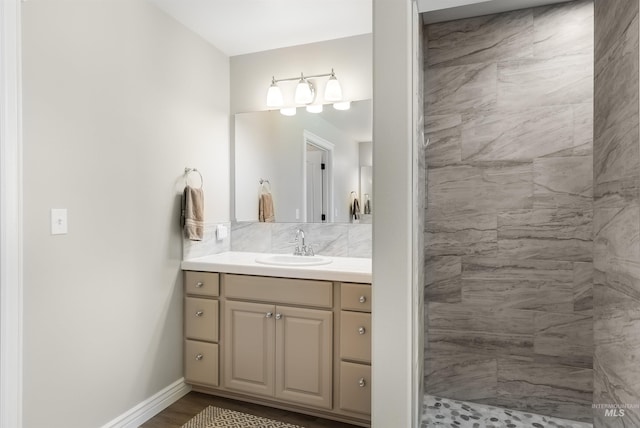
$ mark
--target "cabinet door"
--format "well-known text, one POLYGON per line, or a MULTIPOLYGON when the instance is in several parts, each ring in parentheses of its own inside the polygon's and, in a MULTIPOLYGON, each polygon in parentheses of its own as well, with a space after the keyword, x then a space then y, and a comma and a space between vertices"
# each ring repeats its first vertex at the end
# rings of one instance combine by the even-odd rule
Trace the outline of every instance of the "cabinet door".
POLYGON ((224 310, 225 314, 224 358, 224 384, 227 388, 252 394, 273 396, 274 392, 275 344, 275 338, 274 305, 252 303, 233 301, 226 301, 224 310))
POLYGON ((332 320, 332 312, 328 311, 278 306, 276 310, 276 397, 291 402, 327 409, 332 409, 332 335, 333 331, 332 320))

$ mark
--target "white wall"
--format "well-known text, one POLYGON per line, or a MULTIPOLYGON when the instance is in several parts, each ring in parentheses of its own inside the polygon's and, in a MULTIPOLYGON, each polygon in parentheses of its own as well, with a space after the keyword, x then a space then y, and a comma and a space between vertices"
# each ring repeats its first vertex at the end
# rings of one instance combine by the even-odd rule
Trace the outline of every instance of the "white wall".
POLYGON ((24 158, 24 427, 29 428, 83 428, 103 425, 182 376, 182 325, 181 236, 178 225, 182 173, 186 166, 199 168, 205 177, 206 215, 208 221, 229 221, 229 59, 154 7, 140 0, 114 1, 33 0, 23 3, 24 158), (49 235, 49 209, 68 208, 69 234, 56 236, 49 235))
MULTIPOLYGON (((273 75, 277 78, 295 77, 302 73, 309 75, 329 73, 333 67, 343 90, 343 97, 347 100, 360 100, 372 98, 372 34, 367 34, 345 38, 231 57, 231 113, 235 113, 267 110, 266 103, 266 94, 273 75)), ((279 83, 286 99, 292 99, 296 81, 279 83)), ((327 78, 313 80, 320 85, 320 96, 327 78)))
POLYGON ((374 175, 373 270, 372 329, 375 333, 372 339, 372 428, 417 427, 415 415, 415 398, 412 391, 413 383, 422 379, 415 379, 413 345, 414 335, 412 293, 412 208, 412 153, 413 149, 412 108, 412 0, 373 0, 374 60, 374 143, 373 147, 374 175))

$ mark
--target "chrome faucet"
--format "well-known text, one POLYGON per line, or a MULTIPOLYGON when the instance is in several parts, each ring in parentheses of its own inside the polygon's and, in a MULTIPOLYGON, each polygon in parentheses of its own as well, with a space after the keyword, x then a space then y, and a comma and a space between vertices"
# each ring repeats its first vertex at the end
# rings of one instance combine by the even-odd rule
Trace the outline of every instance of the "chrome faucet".
POLYGON ((305 238, 304 231, 301 229, 297 229, 296 232, 296 236, 295 240, 296 246, 294 250, 294 255, 304 255, 305 247, 305 238))
POLYGON ((305 244, 305 235, 303 230, 299 228, 296 231, 296 235, 295 242, 296 244, 293 255, 309 256, 313 256, 314 252, 312 246, 305 244))

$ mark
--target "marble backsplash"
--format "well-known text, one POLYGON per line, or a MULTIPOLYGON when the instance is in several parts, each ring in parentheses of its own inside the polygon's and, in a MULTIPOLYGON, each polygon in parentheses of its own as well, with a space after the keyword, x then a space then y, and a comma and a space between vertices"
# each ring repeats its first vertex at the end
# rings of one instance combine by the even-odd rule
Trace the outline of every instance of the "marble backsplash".
POLYGON ((326 223, 322 224, 302 223, 263 223, 244 222, 240 223, 206 223, 203 241, 195 241, 183 240, 183 259, 189 259, 229 251, 259 252, 288 254, 294 251, 296 230, 300 228, 304 231, 306 244, 312 245, 316 254, 328 256, 370 258, 372 253, 372 224, 354 224, 326 223), (216 228, 219 224, 223 224, 228 228, 229 234, 225 239, 218 240, 216 236, 216 228))
POLYGON ((353 257, 370 258, 372 253, 372 224, 320 223, 261 223, 244 222, 233 224, 231 231, 231 251, 282 253, 283 255, 294 251, 296 230, 301 228, 305 233, 305 240, 307 245, 312 245, 315 253, 320 255, 340 257, 353 257))

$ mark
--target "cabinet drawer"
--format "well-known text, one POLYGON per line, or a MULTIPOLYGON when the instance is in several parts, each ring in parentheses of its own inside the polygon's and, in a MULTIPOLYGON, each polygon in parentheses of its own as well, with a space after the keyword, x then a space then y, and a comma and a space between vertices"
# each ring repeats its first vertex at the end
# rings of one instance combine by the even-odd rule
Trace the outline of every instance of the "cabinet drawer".
POLYGON ((224 275, 225 293, 227 298, 243 299, 264 302, 313 306, 331 308, 333 303, 333 286, 331 282, 310 280, 239 275, 230 275, 224 275))
POLYGON ((371 314, 367 313, 341 311, 340 338, 340 355, 341 359, 345 359, 369 363, 371 362, 371 314))
POLYGON ((184 281, 185 285, 186 294, 209 296, 219 296, 219 274, 217 273, 192 271, 185 271, 184 281))
POLYGON ((340 407, 342 410, 355 412, 370 415, 371 411, 371 367, 368 365, 345 362, 341 362, 340 367, 340 407))
POLYGON ((218 386, 218 345, 210 343, 189 340, 185 340, 185 378, 186 382, 213 386, 218 386))
POLYGON ((341 309, 365 312, 371 312, 371 285, 367 284, 359 284, 343 283, 341 286, 341 309))
POLYGON ((219 302, 215 300, 191 297, 185 297, 185 334, 187 338, 192 339, 214 342, 218 342, 219 308, 219 302))

